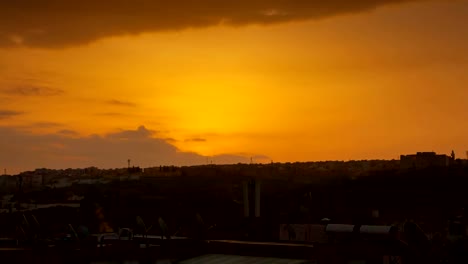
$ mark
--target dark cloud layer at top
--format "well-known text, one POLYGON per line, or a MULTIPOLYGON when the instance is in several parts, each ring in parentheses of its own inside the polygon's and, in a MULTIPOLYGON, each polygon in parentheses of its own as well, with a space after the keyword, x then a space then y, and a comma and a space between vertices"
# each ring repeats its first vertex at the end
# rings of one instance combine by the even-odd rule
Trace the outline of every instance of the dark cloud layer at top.
POLYGON ((366 11, 387 4, 425 0, 283 0, 243 0, 231 1, 209 0, 96 0, 72 0, 68 1, 56 0, 14 0, 14 1, 0 1, 0 46, 14 46, 19 44, 38 47, 62 47, 88 43, 104 37, 119 35, 202 27, 217 25, 221 23, 233 25, 262 24, 269 24, 293 21, 317 19, 336 15, 366 11))

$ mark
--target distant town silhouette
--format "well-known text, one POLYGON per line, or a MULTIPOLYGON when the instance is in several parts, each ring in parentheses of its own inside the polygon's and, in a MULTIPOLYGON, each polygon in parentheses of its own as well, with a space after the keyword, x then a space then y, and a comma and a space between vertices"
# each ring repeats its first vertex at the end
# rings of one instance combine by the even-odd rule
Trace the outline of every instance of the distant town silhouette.
MULTIPOLYGON (((185 167, 163 166, 142 169, 132 166, 129 159, 127 168, 105 170, 96 168, 56 170, 39 169, 12 176, 6 175, 0 177, 0 185, 2 194, 1 235, 15 240, 21 245, 33 247, 68 240, 81 242, 73 247, 92 246, 91 234, 105 234, 98 243, 114 238, 121 241, 123 235, 132 241, 138 238, 141 244, 160 244, 154 239, 161 238, 161 246, 175 248, 188 258, 195 247, 202 246, 201 241, 218 241, 214 253, 228 253, 232 244, 221 241, 244 241, 268 243, 255 250, 257 257, 267 256, 268 247, 284 247, 280 243, 303 245, 297 256, 278 250, 278 257, 293 259, 304 257, 320 260, 327 257, 322 253, 348 242, 360 259, 374 259, 379 253, 381 261, 392 258, 409 261, 440 261, 464 257, 456 250, 468 237, 465 210, 468 203, 464 190, 468 183, 468 159, 457 159, 454 152, 449 156, 426 151, 412 155, 402 155, 400 160, 329 161, 319 162, 219 165, 209 165, 185 167), (380 249, 374 254, 363 243, 369 239, 380 249), (192 239, 199 246, 180 244, 179 238, 192 239), (324 248, 323 252, 306 250, 308 245, 324 248)), ((350 253, 343 253, 342 260, 357 257, 350 253)), ((87 258, 99 257, 89 252, 87 258)), ((176 257, 169 254, 164 257, 176 257)))

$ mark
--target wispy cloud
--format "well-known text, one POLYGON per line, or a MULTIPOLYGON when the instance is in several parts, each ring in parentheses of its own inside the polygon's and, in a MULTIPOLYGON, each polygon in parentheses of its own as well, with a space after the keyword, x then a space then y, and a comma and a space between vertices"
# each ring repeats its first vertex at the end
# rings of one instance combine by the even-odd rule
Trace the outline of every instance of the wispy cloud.
POLYGON ((20 96, 56 96, 64 94, 64 90, 51 87, 47 86, 29 85, 20 85, 15 87, 7 89, 0 90, 0 92, 7 95, 20 96))
POLYGON ((58 131, 57 134, 67 136, 76 136, 80 134, 76 131, 67 129, 63 129, 63 130, 58 131))
POLYGON ((271 24, 295 21, 319 19, 342 14, 357 13, 373 9, 383 5, 417 1, 430 1, 426 0, 331 0, 324 1, 304 0, 248 0, 226 1, 204 0, 125 0, 113 1, 79 0, 60 1, 52 0, 42 0, 39 5, 38 0, 23 0, 19 1, 0 1, 0 46, 13 46, 20 45, 51 48, 77 45, 91 42, 106 37, 127 34, 133 34, 214 26, 221 24, 235 25, 262 24, 271 24))
POLYGON ((23 114, 23 112, 8 110, 0 110, 0 121, 1 119, 5 119, 9 118, 23 114))
POLYGON ((138 105, 135 103, 126 101, 116 100, 109 100, 105 102, 108 104, 117 106, 130 107, 135 107, 138 105))
POLYGON ((33 124, 32 127, 47 128, 51 128, 64 126, 63 125, 62 123, 52 122, 37 122, 33 124))
POLYGON ((189 138, 191 139, 186 139, 185 142, 207 142, 207 139, 201 138, 189 138))

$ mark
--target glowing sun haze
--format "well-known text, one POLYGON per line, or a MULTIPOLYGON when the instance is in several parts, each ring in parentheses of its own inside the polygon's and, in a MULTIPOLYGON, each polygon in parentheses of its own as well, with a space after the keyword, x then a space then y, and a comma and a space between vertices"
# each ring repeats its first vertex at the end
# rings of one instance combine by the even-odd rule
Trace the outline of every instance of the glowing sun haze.
POLYGON ((136 165, 145 166, 202 164, 212 160, 216 163, 249 162, 252 156, 257 162, 398 158, 399 154, 426 150, 448 153, 453 149, 461 156, 468 148, 468 125, 465 121, 468 111, 468 1, 429 0, 295 1, 265 0, 245 1, 183 0, 171 1, 127 0, 35 1, 19 0, 0 2, 0 166, 14 172, 41 167, 61 168, 90 166, 122 167, 130 157, 136 165))

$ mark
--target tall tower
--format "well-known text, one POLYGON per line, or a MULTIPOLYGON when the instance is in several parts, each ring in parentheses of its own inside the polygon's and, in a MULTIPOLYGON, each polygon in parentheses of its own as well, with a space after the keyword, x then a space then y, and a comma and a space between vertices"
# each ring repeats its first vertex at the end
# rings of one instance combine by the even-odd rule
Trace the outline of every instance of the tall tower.
POLYGON ((261 180, 248 180, 243 182, 243 193, 244 213, 244 217, 248 218, 253 217, 259 218, 261 215, 261 180))
POLYGON ((249 181, 244 181, 242 185, 243 185, 243 195, 244 213, 244 217, 247 218, 250 216, 249 195, 249 181))
POLYGON ((128 168, 130 168, 130 165, 131 161, 132 160, 128 159, 128 168))
POLYGON ((452 149, 451 156, 452 160, 455 160, 455 153, 452 149))
POLYGON ((261 209, 260 211, 261 193, 261 184, 260 180, 256 180, 254 183, 255 185, 254 189, 255 197, 255 217, 259 218, 261 215, 260 216, 261 209))

